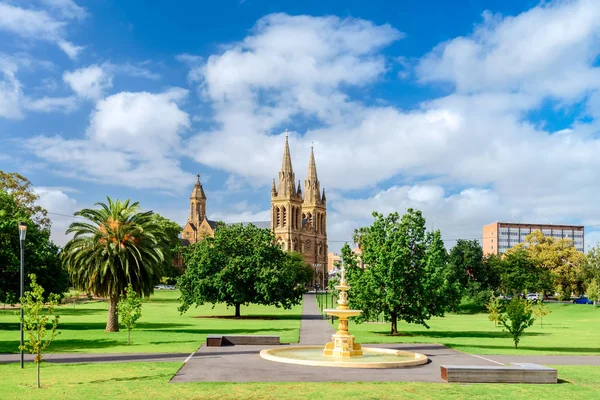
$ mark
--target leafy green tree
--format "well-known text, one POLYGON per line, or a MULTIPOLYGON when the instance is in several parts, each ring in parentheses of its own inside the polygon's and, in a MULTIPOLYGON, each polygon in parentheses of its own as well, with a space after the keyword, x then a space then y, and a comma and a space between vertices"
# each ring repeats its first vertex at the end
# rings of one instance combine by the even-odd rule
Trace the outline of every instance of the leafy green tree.
POLYGON ((549 271, 538 266, 525 249, 513 249, 506 252, 502 261, 503 268, 500 277, 500 284, 501 290, 505 293, 509 293, 515 296, 529 291, 538 292, 547 292, 552 286, 551 279, 549 271))
POLYGON ((28 274, 34 273, 38 276, 37 281, 44 289, 46 293, 62 293, 68 290, 69 284, 68 274, 62 267, 59 255, 60 248, 51 242, 49 229, 41 227, 31 220, 29 211, 23 207, 18 205, 12 196, 5 191, 0 190, 0 268, 2 272, 0 276, 0 301, 14 303, 18 299, 20 291, 20 247, 17 223, 22 221, 27 223, 27 234, 24 251, 25 277, 25 290, 29 290, 29 279, 28 274))
POLYGON ((107 197, 107 203, 97 203, 98 209, 82 209, 74 214, 88 220, 73 222, 66 233, 74 233, 74 237, 66 245, 63 252, 63 261, 70 274, 72 282, 76 289, 108 297, 109 302, 106 332, 114 332, 119 331, 117 307, 120 294, 124 293, 129 283, 139 296, 149 296, 164 273, 165 256, 169 251, 169 241, 161 226, 155 222, 152 211, 141 212, 138 202, 112 200, 107 197))
POLYGON ((500 301, 500 299, 493 295, 492 295, 489 300, 489 301, 486 306, 486 308, 489 314, 488 317, 489 320, 494 322, 495 326, 497 326, 497 324, 500 320, 500 316, 502 311, 502 305, 500 301))
POLYGON ((24 332, 27 332, 27 340, 21 349, 35 355, 34 362, 37 363, 37 387, 41 388, 40 373, 40 367, 43 360, 43 354, 58 333, 57 328, 59 321, 59 316, 54 314, 54 309, 57 305, 59 300, 59 296, 54 294, 50 294, 46 303, 44 296, 44 289, 36 283, 36 274, 29 274, 31 290, 24 293, 24 296, 20 300, 24 315, 22 320, 24 332), (49 322, 51 326, 49 332, 47 326, 49 322), (51 315, 54 318, 50 319, 51 315))
POLYGON ((600 285, 599 285, 597 280, 593 279, 588 286, 586 292, 587 297, 594 302, 594 307, 596 307, 597 303, 600 299, 600 285))
POLYGON ((497 259, 484 258, 482 248, 477 240, 467 240, 459 239, 456 244, 451 250, 448 258, 449 280, 449 295, 446 297, 454 304, 458 304, 463 295, 467 295, 475 304, 482 306, 486 304, 493 290, 497 289, 499 282, 498 269, 494 263, 497 259))
POLYGON ((294 305, 299 304, 305 291, 305 285, 309 283, 313 276, 313 269, 305 263, 300 254, 283 252, 276 242, 275 238, 269 229, 261 229, 251 224, 245 225, 241 224, 227 225, 219 223, 215 231, 214 237, 208 237, 188 247, 184 253, 186 271, 179 279, 178 284, 181 294, 179 311, 185 312, 193 305, 224 303, 235 308, 235 316, 239 318, 241 305, 253 304, 274 305, 278 307, 289 308, 294 305))
POLYGON ((596 280, 596 282, 600 282, 600 246, 595 246, 589 250, 585 257, 585 261, 583 264, 583 268, 584 278, 587 283, 591 282, 592 280, 596 280))
MULTIPOLYGON (((352 306, 363 310, 363 319, 374 319, 381 314, 391 323, 391 335, 398 335, 397 324, 398 319, 411 323, 415 323, 427 326, 426 321, 433 316, 442 316, 448 306, 445 296, 447 271, 446 266, 446 252, 439 231, 427 232, 425 226, 425 220, 420 211, 409 209, 402 217, 397 213, 390 214, 386 217, 376 212, 373 213, 375 220, 371 226, 359 228, 355 231, 354 240, 360 244, 362 251, 362 260, 366 266, 364 270, 353 267, 343 260, 348 271, 348 281, 352 287, 350 297, 352 306)), ((348 258, 343 249, 342 256, 348 258)))
POLYGON ((533 324, 535 319, 532 316, 532 310, 531 305, 527 300, 515 297, 509 303, 506 307, 505 313, 501 314, 499 318, 499 321, 504 330, 508 332, 512 335, 514 343, 516 349, 525 330, 533 324))
POLYGON ((170 278, 169 281, 177 280, 175 278, 181 275, 181 271, 174 267, 174 263, 173 262, 175 257, 181 250, 181 242, 179 236, 183 229, 175 222, 156 213, 152 217, 154 223, 158 225, 165 234, 168 244, 165 255, 164 266, 164 271, 165 277, 170 278))
POLYGON ((540 300, 532 307, 533 314, 540 320, 540 327, 543 327, 543 318, 547 315, 551 313, 551 309, 540 300))
POLYGON ((556 239, 552 237, 544 236, 541 231, 537 230, 526 236, 526 241, 517 245, 512 249, 507 252, 525 250, 536 265, 549 272, 555 288, 561 293, 563 298, 570 298, 571 292, 581 293, 583 289, 585 256, 575 248, 571 239, 556 239))
POLYGON ((34 223, 43 229, 50 229, 50 220, 47 215, 47 210, 36 204, 39 197, 34 191, 31 182, 25 177, 17 173, 7 173, 1 170, 0 171, 0 191, 5 191, 13 198, 18 207, 26 210, 26 213, 34 223))
POLYGON ((135 327, 138 320, 141 316, 142 306, 141 298, 136 293, 131 284, 128 284, 124 294, 121 294, 119 303, 118 304, 118 313, 121 318, 122 323, 125 325, 128 331, 128 345, 130 345, 131 330, 135 327))

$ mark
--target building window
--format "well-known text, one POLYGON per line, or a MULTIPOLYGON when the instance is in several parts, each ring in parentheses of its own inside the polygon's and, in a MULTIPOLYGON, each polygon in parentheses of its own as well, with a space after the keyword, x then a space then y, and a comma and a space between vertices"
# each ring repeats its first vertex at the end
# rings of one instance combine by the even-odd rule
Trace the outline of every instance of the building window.
POLYGON ((494 241, 493 237, 491 240, 491 243, 495 242, 494 241))
POLYGON ((491 247, 492 251, 494 248, 493 244, 491 247))

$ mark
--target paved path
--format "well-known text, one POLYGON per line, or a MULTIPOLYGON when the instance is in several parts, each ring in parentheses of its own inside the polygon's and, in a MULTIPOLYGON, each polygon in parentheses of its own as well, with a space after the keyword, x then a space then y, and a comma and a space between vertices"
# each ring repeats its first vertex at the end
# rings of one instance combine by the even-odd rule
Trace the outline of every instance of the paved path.
POLYGON ((303 298, 303 307, 299 343, 302 345, 323 345, 331 340, 331 336, 336 332, 333 328, 323 317, 317 306, 316 297, 314 293, 306 293, 303 298))
POLYGON ((556 355, 480 355, 480 356, 497 362, 501 364, 522 363, 532 363, 546 365, 585 365, 600 366, 600 356, 578 356, 556 355))

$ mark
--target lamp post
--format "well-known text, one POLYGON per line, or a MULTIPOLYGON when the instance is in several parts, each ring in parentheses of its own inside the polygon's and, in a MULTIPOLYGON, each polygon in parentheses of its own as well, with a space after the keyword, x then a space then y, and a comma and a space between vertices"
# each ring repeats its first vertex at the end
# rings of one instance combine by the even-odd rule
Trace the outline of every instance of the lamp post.
POLYGON ((21 299, 24 295, 24 244, 26 236, 27 226, 25 222, 19 222, 18 225, 19 230, 20 248, 20 314, 21 318, 20 327, 20 366, 22 370, 24 367, 24 353, 23 349, 24 341, 23 322, 24 314, 23 305, 21 299))

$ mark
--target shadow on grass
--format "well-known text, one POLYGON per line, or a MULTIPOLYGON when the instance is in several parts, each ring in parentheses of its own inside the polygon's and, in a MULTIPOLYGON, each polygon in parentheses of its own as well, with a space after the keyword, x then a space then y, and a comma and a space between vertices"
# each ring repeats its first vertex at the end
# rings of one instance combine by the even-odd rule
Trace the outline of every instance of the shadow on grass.
POLYGON ((199 334, 240 334, 246 334, 262 332, 274 332, 293 331, 298 329, 292 328, 282 328, 274 329, 266 327, 265 328, 255 329, 245 329, 241 328, 235 329, 207 329, 203 328, 191 329, 178 329, 176 330, 158 329, 154 331, 158 332, 184 333, 199 334))
MULTIPOLYGON (((243 315, 240 317, 236 317, 233 315, 198 315, 193 318, 206 319, 217 319, 240 320, 300 320, 304 317, 300 314, 289 314, 285 315, 273 314, 258 314, 256 315, 251 314, 247 315, 243 315)), ((319 314, 317 319, 323 319, 323 317, 319 314)))
POLYGON ((92 315, 96 314, 101 315, 107 315, 107 309, 93 308, 75 307, 69 306, 65 307, 57 308, 55 313, 61 316, 71 316, 92 315))
MULTIPOLYGON (((88 322, 78 323, 75 322, 71 323, 59 323, 59 330, 71 330, 75 331, 94 330, 100 330, 104 331, 106 327, 106 322, 88 322)), ((141 322, 136 324, 136 328, 139 330, 168 330, 168 328, 177 328, 181 327, 190 326, 190 324, 180 323, 161 323, 141 322)), ((20 329, 18 323, 16 330, 20 329)))
POLYGON ((125 378, 117 378, 103 379, 86 382, 79 382, 75 383, 84 385, 91 384, 99 384, 113 382, 121 382, 150 380, 161 379, 163 378, 167 380, 171 378, 172 374, 157 374, 155 375, 137 376, 125 378))
MULTIPOLYGON (((574 353, 579 353, 587 355, 592 355, 588 353, 597 353, 593 355, 600 354, 600 347, 560 347, 538 346, 531 346, 519 345, 517 350, 531 350, 535 351, 546 352, 546 354, 539 354, 539 356, 551 356, 556 355, 561 356, 555 353, 559 352, 574 353)), ((513 345, 486 345, 464 344, 458 344, 444 343, 446 346, 451 347, 464 348, 466 347, 471 348, 494 349, 515 350, 513 345)), ((535 356, 535 354, 525 354, 529 356, 535 356)))
MULTIPOLYGON (((89 349, 93 349, 108 348, 116 346, 121 346, 127 342, 122 341, 103 339, 71 339, 61 340, 59 336, 57 339, 52 342, 48 348, 48 353, 56 352, 77 351, 81 350, 84 352, 89 349)), ((19 339, 11 341, 0 341, 0 353, 18 353, 19 339)))
MULTIPOLYGON (((374 334, 385 336, 402 338, 403 337, 417 337, 440 338, 509 338, 511 337, 509 333, 500 331, 429 331, 407 332, 401 332, 397 335, 392 336, 388 331, 373 331, 374 334)), ((529 333, 525 333, 523 336, 540 336, 549 335, 549 333, 533 332, 529 333)))

